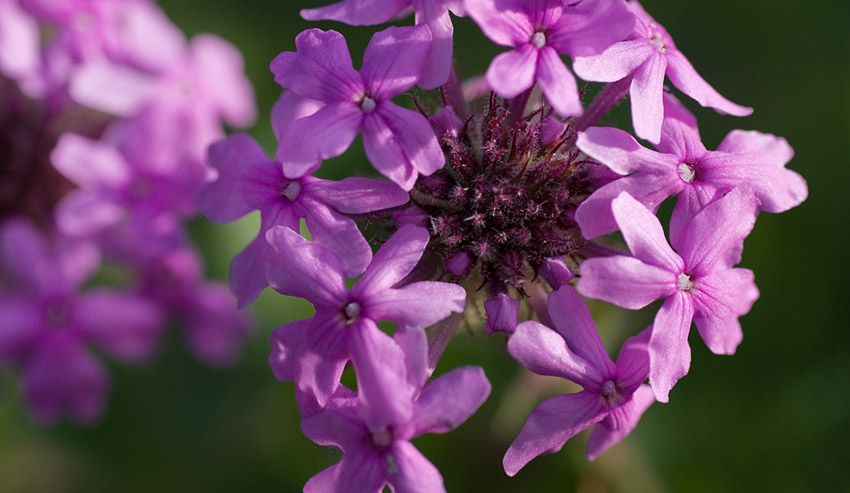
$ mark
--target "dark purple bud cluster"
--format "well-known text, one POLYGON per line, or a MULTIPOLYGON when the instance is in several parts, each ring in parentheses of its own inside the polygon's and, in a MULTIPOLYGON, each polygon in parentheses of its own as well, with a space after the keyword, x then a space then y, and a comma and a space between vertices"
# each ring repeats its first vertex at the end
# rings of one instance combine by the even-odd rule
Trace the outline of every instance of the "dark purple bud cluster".
POLYGON ((79 124, 78 132, 99 133, 103 124, 91 120, 97 119, 95 113, 77 107, 74 115, 68 114, 66 118, 59 118, 23 95, 14 83, 0 76, 0 146, 0 220, 18 216, 23 216, 40 223, 49 218, 55 206, 66 193, 75 187, 55 169, 48 156, 56 143, 59 135, 68 129, 63 127, 65 122, 79 124))
POLYGON ((411 195, 414 202, 430 216, 431 246, 447 262, 443 270, 458 278, 464 278, 478 271, 492 293, 506 292, 510 286, 522 294, 525 281, 534 276, 546 259, 572 253, 585 243, 574 217, 575 209, 596 185, 587 169, 598 166, 575 149, 575 129, 568 124, 558 138, 546 143, 541 138, 541 130, 547 123, 545 111, 541 110, 519 119, 507 109, 509 104, 492 95, 484 111, 468 119, 456 136, 447 133, 440 143, 447 156, 445 167, 431 176, 419 178, 411 195), (464 270, 455 266, 462 257, 472 259, 464 270))

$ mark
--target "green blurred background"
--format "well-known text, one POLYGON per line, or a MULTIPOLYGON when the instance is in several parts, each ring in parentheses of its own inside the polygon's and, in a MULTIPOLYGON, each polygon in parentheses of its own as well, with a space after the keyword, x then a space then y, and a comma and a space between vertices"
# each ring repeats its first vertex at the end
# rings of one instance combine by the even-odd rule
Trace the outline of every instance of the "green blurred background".
MULTIPOLYGON (((848 186, 850 179, 850 4, 847 0, 798 1, 770 0, 694 2, 646 0, 643 6, 667 29, 704 78, 732 101, 756 108, 754 115, 740 120, 689 104, 699 119, 704 143, 712 150, 732 128, 754 129, 786 137, 797 153, 790 166, 809 180, 810 198, 800 207, 780 215, 762 214, 746 244, 742 266, 753 269, 762 296, 742 322, 746 336, 735 357, 712 356, 697 336, 692 337, 692 372, 673 389, 670 404, 652 406, 630 437, 591 464, 585 460, 586 433, 570 441, 560 453, 538 458, 512 479, 502 473, 501 458, 533 404, 565 389, 522 373, 504 350, 504 338, 464 333, 455 338, 437 372, 465 364, 483 365, 495 389, 480 411, 454 433, 421 437, 413 443, 442 471, 448 491, 850 491, 850 314, 848 310, 848 186)), ((49 430, 37 427, 25 414, 10 374, 3 375, 0 405, 0 491, 297 491, 314 474, 338 461, 338 453, 315 445, 301 435, 292 384, 275 382, 266 363, 269 331, 282 323, 309 316, 312 308, 305 302, 265 292, 254 311, 258 327, 237 367, 223 371, 202 366, 187 353, 178 330, 173 328, 155 360, 141 367, 110 365, 114 386, 105 420, 93 428, 64 424, 49 430)), ((271 154, 275 147, 267 113, 280 92, 268 70, 269 61, 280 52, 294 49, 294 36, 306 27, 334 28, 346 34, 356 61, 374 30, 331 23, 306 24, 297 11, 325 3, 301 0, 161 0, 162 7, 188 35, 212 31, 240 47, 256 89, 261 116, 252 132, 271 154)), ((195 239, 203 248, 210 275, 224 280, 230 259, 256 234, 256 216, 231 225, 212 225, 201 219, 192 224, 195 239)), ((455 51, 463 76, 482 73, 499 49, 487 41, 469 18, 456 20, 455 51)), ((606 341, 616 343, 641 328, 653 313, 636 314, 593 305, 606 341)), ((370 172, 357 152, 321 169, 324 177, 370 172)), ((627 105, 621 105, 617 118, 628 127, 627 105)))

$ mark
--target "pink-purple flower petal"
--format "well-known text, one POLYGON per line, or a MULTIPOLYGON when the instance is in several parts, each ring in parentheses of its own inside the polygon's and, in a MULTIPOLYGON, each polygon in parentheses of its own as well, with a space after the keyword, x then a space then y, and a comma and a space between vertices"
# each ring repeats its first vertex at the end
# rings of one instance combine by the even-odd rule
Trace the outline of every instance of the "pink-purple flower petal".
POLYGON ((618 443, 632 431, 643 414, 655 400, 651 387, 647 385, 642 385, 632 394, 631 399, 620 407, 611 411, 607 417, 595 426, 588 440, 588 460, 592 461, 612 446, 618 443))
POLYGON ((393 183, 379 180, 356 177, 349 177, 340 181, 316 180, 310 182, 310 193, 332 208, 344 214, 361 214, 402 205, 410 200, 409 194, 393 183))
POLYGON ((109 389, 109 379, 104 369, 82 346, 79 340, 66 333, 51 336, 45 340, 31 357, 22 375, 22 383, 24 392, 36 418, 46 424, 54 424, 67 414, 72 415, 76 421, 85 424, 93 423, 102 416, 105 405, 105 396, 109 389))
POLYGON ((650 57, 655 51, 642 40, 631 40, 617 43, 605 50, 602 54, 584 57, 578 56, 574 58, 573 69, 577 75, 583 79, 598 82, 616 82, 630 75, 650 57))
POLYGON ((301 10, 300 14, 302 18, 309 21, 332 20, 355 26, 363 26, 381 24, 391 20, 411 4, 411 0, 344 0, 333 4, 322 7, 301 10))
POLYGON ((486 316, 486 324, 485 328, 488 334, 496 332, 503 332, 512 333, 516 330, 520 306, 520 302, 504 293, 498 295, 485 301, 484 305, 486 316))
POLYGON ((419 174, 428 176, 441 168, 445 162, 445 156, 440 148, 433 130, 428 123, 424 116, 414 111, 403 108, 388 102, 381 105, 377 110, 363 118, 363 142, 367 157, 376 169, 406 191, 412 188, 419 174))
POLYGON ((432 493, 445 491, 442 477, 438 469, 408 441, 396 441, 392 446, 387 458, 398 467, 387 467, 387 480, 394 491, 416 493, 432 493))
POLYGON ((569 2, 557 1, 549 1, 547 6, 568 3, 561 15, 550 24, 551 32, 548 38, 548 43, 555 47, 560 53, 576 56, 587 56, 599 54, 614 43, 624 39, 632 30, 635 22, 633 16, 626 7, 625 3, 618 0, 597 0, 593 1, 584 1, 570 6, 569 2))
POLYGON ((498 45, 516 47, 530 39, 535 27, 526 12, 523 4, 516 0, 465 0, 464 5, 468 14, 478 25, 489 39, 498 45))
POLYGON ((266 235, 270 228, 278 226, 294 230, 299 225, 299 221, 291 209, 287 207, 276 207, 261 216, 261 227, 259 233, 246 248, 237 254, 231 262, 229 283, 232 291, 237 297, 237 303, 240 308, 244 308, 253 302, 269 284, 266 275, 266 260, 269 256, 270 247, 266 235))
POLYGON ((738 246, 751 231, 755 223, 757 211, 757 203, 747 188, 737 187, 726 195, 708 205, 691 220, 682 246, 681 254, 687 265, 689 275, 701 276, 712 272, 720 261, 725 258, 728 251, 738 246))
POLYGON ((268 188, 272 184, 281 180, 273 180, 280 173, 279 167, 272 164, 259 144, 251 137, 245 134, 234 134, 224 140, 212 144, 208 151, 208 164, 217 171, 218 175, 216 180, 205 185, 199 192, 197 200, 199 209, 210 219, 217 222, 231 222, 259 207, 262 203, 267 202, 268 188))
POLYGON ((677 381, 682 377, 687 374, 690 366, 691 353, 688 341, 688 336, 694 313, 694 302, 688 293, 679 292, 665 300, 655 317, 649 345, 650 363, 649 381, 656 398, 660 402, 669 402, 669 392, 677 381))
POLYGON ((664 113, 663 82, 667 65, 667 59, 659 54, 653 54, 635 72, 630 88, 631 104, 634 128, 637 135, 657 144, 661 139, 661 130, 664 113))
POLYGON ((582 295, 592 298, 604 300, 627 309, 640 309, 657 299, 666 297, 676 292, 676 274, 664 268, 649 265, 633 257, 620 256, 605 258, 593 258, 585 260, 581 266, 581 275, 577 288, 582 295))
POLYGON ((266 276, 272 288, 284 295, 303 297, 316 306, 335 306, 348 295, 345 289, 343 269, 335 255, 325 248, 308 241, 291 229, 283 226, 275 226, 268 231, 266 238, 271 246, 269 253, 266 257, 266 276))
POLYGON ((409 426, 413 437, 426 433, 446 433, 458 427, 470 417, 484 402, 490 394, 491 386, 484 373, 480 367, 460 367, 433 380, 427 385, 417 399, 414 405, 414 414, 409 426))
POLYGON ((545 47, 539 50, 536 69, 536 79, 547 100, 559 115, 570 116, 581 114, 583 109, 579 97, 578 88, 575 78, 560 58, 557 52, 551 47, 545 47))
POLYGON ((541 454, 555 452, 561 449, 566 441, 585 429, 600 421, 606 416, 602 402, 596 392, 583 391, 578 393, 554 396, 537 406, 532 412, 520 433, 510 446, 503 459, 504 471, 512 477, 530 461, 541 454))
POLYGON ((412 327, 425 328, 446 318, 452 313, 462 313, 465 307, 466 293, 461 286, 449 283, 430 281, 421 281, 400 288, 387 290, 376 296, 363 305, 369 316, 377 320, 388 320, 412 327))
POLYGON ((377 100, 387 100, 412 88, 418 81, 422 72, 424 62, 431 47, 432 36, 429 28, 423 24, 413 27, 390 27, 375 34, 365 50, 361 74, 371 97, 377 100))
POLYGON ((589 309, 586 304, 571 286, 566 285, 550 293, 547 302, 547 310, 554 324, 553 329, 563 337, 571 351, 593 365, 599 375, 610 375, 614 373, 615 367, 603 346, 589 309))
POLYGON ((275 76, 275 81, 283 87, 292 90, 302 96, 328 103, 343 101, 353 101, 363 89, 362 77, 353 67, 347 44, 344 37, 336 31, 322 31, 318 29, 309 29, 296 36, 296 52, 283 52, 271 62, 270 68, 275 76))
POLYGON ((634 256, 644 262, 674 272, 680 272, 684 267, 683 259, 671 249, 664 235, 663 229, 658 219, 644 206, 627 193, 623 191, 612 203, 612 211, 626 242, 634 256))
POLYGON ((382 430, 397 424, 409 422, 413 414, 413 398, 417 389, 407 383, 405 356, 402 350, 391 337, 381 331, 372 320, 364 318, 347 327, 347 347, 356 372, 360 404, 358 408, 358 414, 372 431, 382 430))
POLYGON ((283 165, 287 178, 297 178, 309 174, 316 170, 323 160, 338 156, 347 150, 360 130, 364 119, 361 111, 353 101, 341 101, 328 104, 309 116, 295 121, 287 129, 281 137, 275 158, 283 165))
POLYGON ((602 375, 597 367, 572 351, 560 333, 535 321, 525 321, 518 325, 517 329, 508 342, 508 350, 512 357, 529 370, 537 374, 565 378, 586 387, 596 388, 602 385, 602 375))
POLYGON ((427 229, 411 225, 407 225, 400 228, 375 254, 370 265, 355 287, 352 291, 355 296, 359 298, 369 294, 382 292, 390 288, 400 281, 411 272, 421 257, 430 237, 427 229))
POLYGON ((499 95, 505 98, 513 98, 534 85, 537 68, 539 51, 528 42, 519 46, 514 50, 499 54, 492 61, 486 73, 486 79, 489 86, 499 95))
POLYGON ((753 272, 747 269, 734 268, 721 270, 701 280, 693 293, 695 308, 694 322, 709 349, 716 354, 734 354, 743 337, 738 317, 747 313, 760 294, 755 286, 753 272))
POLYGON ((667 74, 673 85, 705 107, 711 107, 722 113, 738 116, 746 116, 752 113, 754 109, 736 104, 723 97, 699 75, 691 64, 681 52, 674 49, 667 52, 667 74))
POLYGON ((363 273, 370 262, 372 257, 372 251, 353 219, 344 216, 334 211, 324 204, 305 197, 301 206, 309 211, 305 218, 306 224, 314 241, 334 253, 340 261, 347 277, 354 278, 363 273))

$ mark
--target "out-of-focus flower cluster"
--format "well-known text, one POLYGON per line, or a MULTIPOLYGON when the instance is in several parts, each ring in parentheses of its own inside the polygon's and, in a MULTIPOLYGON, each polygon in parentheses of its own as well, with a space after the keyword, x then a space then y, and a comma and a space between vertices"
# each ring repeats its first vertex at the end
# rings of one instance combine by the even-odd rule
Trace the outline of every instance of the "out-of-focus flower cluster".
POLYGON ((427 383, 458 326, 475 324, 482 305, 487 322, 470 329, 509 333, 507 350, 527 370, 576 382, 583 391, 549 398, 535 409, 504 457, 504 471, 513 476, 537 455, 558 451, 572 436, 594 425, 587 451, 591 460, 627 435, 653 401, 667 402, 672 388, 691 366, 688 334, 693 322, 711 352, 732 355, 743 337, 738 318, 747 313, 758 296, 752 271, 736 267, 758 213, 787 211, 807 198, 806 183, 785 166, 794 152, 783 138, 754 131, 733 130, 714 152, 702 145, 695 118, 664 85, 665 80, 701 105, 741 117, 753 112, 724 98, 699 75, 668 34, 635 0, 415 0, 409 1, 347 0, 301 12, 306 20, 337 20, 354 25, 380 25, 412 9, 416 26, 387 28, 376 33, 364 53, 361 69, 355 69, 343 35, 311 28, 296 37, 296 51, 282 53, 270 63, 275 80, 286 90, 272 112, 272 124, 280 144, 272 161, 249 136, 235 135, 210 147, 210 163, 220 177, 202 190, 200 207, 212 220, 226 222, 260 209, 263 222, 258 236, 231 264, 231 286, 243 306, 251 303, 265 287, 312 302, 315 316, 284 325, 273 331, 270 364, 276 379, 294 382, 305 434, 317 443, 342 448, 343 460, 307 482, 307 491, 381 490, 387 484, 396 491, 442 491, 442 477, 408 442, 423 432, 447 432, 463 422, 486 398, 491 388, 481 369, 457 368, 427 383), (651 326, 633 329, 614 363, 604 346, 582 295, 636 310, 663 299, 651 326), (452 60, 452 14, 471 17, 489 39, 508 50, 494 58, 484 76, 462 81, 452 60), (331 183, 311 176, 326 160, 346 152, 359 133, 368 161, 389 181, 353 178, 331 183), (647 148, 626 131, 600 124, 606 113, 628 95, 635 134, 655 147, 647 148), (587 105, 561 55, 570 55, 574 72, 586 81, 607 83, 587 105), (655 213, 671 195, 678 198, 667 229, 655 213), (356 392, 339 383, 349 363, 356 373, 356 392), (406 108, 397 96, 419 86, 406 108), (305 219, 312 240, 300 236, 300 219, 305 219), (609 234, 619 230, 628 252, 609 234))
POLYGON ((242 127, 252 124, 256 114, 252 87, 243 74, 242 57, 233 46, 213 35, 199 35, 188 41, 152 0, 70 0, 0 0, 0 267, 0 364, 11 366, 19 376, 21 390, 38 421, 53 423, 68 415, 79 422, 92 422, 102 416, 110 384, 105 368, 95 351, 123 361, 140 361, 150 357, 170 320, 182 326, 188 346, 201 360, 217 366, 235 363, 250 324, 224 286, 205 280, 202 265, 186 231, 186 221, 198 213, 194 201, 200 187, 216 175, 205 163, 207 145, 224 136, 223 125, 242 127))

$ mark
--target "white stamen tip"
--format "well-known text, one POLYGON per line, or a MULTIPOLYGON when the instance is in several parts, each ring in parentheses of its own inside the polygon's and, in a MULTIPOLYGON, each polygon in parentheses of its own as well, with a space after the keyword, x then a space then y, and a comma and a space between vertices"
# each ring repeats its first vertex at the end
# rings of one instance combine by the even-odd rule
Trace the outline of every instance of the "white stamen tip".
POLYGON ((361 312, 361 307, 359 303, 355 302, 349 302, 344 308, 344 312, 345 316, 348 320, 353 322, 355 320, 360 316, 361 312))
POLYGON ((690 276, 685 273, 680 273, 677 279, 677 288, 681 291, 688 291, 693 288, 694 284, 690 276))
POLYGON ((696 178, 696 171, 693 165, 683 162, 678 165, 678 174, 682 180, 688 183, 692 183, 696 178))
POLYGON ((301 188, 301 183, 298 181, 290 181, 285 187, 282 192, 282 196, 291 202, 296 200, 300 194, 301 188))
POLYGON ((653 34, 649 39, 653 47, 658 51, 664 53, 666 50, 665 42, 661 36, 657 34, 653 34))
POLYGON ((390 430, 385 429, 378 432, 372 433, 372 440, 376 447, 380 449, 383 449, 387 447, 391 444, 393 440, 393 436, 390 430))
POLYGON ((363 113, 370 113, 376 109, 377 105, 375 100, 369 96, 364 96, 360 103, 360 108, 363 113))
POLYGON ((540 49, 546 45, 546 35, 542 32, 537 31, 533 34, 530 41, 535 48, 540 49))

